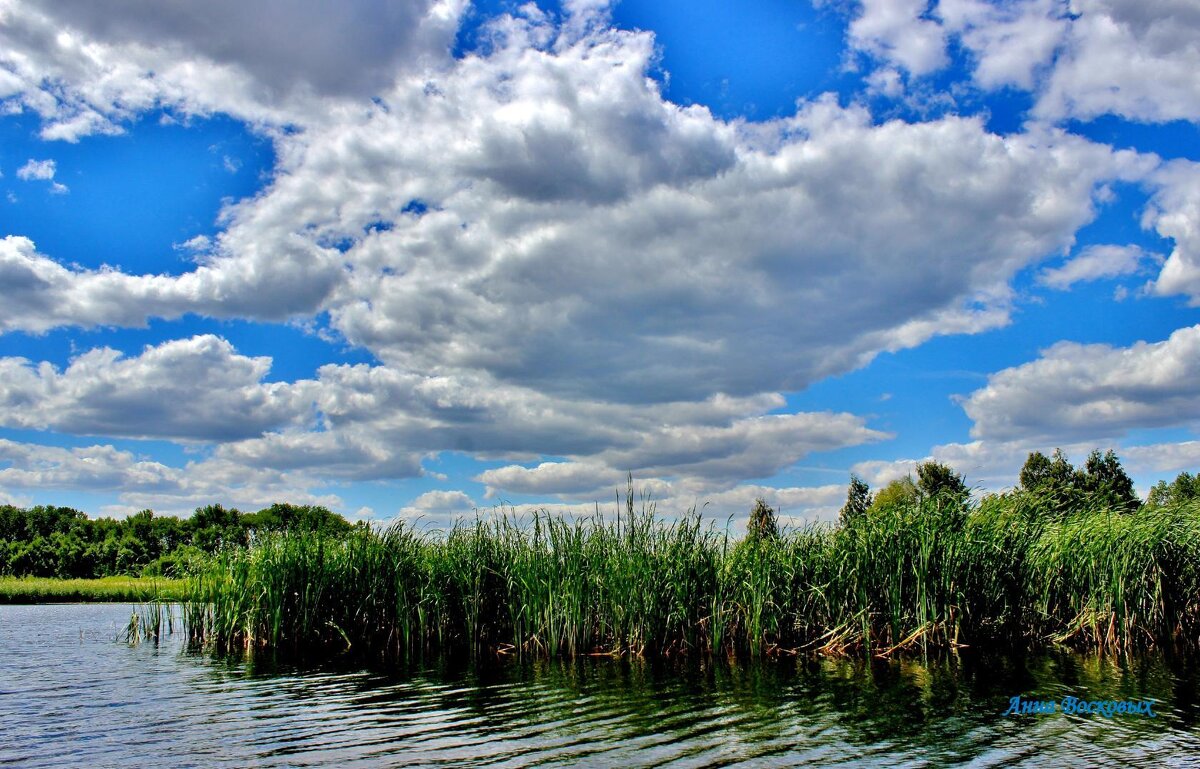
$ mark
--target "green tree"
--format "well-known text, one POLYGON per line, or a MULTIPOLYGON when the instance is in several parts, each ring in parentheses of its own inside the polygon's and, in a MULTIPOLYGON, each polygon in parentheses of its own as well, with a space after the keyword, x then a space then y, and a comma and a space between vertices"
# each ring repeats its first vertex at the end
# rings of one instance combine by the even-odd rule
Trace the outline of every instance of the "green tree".
POLYGON ((776 539, 778 535, 778 529, 776 511, 768 505, 762 498, 757 498, 751 511, 747 527, 747 540, 759 542, 776 539))
POLYGON ((839 514, 839 518, 842 525, 849 525, 864 518, 873 501, 868 484, 856 475, 851 474, 847 492, 846 502, 839 514))
POLYGON ((1019 474, 1019 480, 1020 488, 1027 492, 1035 492, 1049 485, 1051 473, 1051 460, 1039 451, 1034 451, 1029 454, 1019 474))
POLYGON ((920 463, 916 466, 918 488, 923 495, 927 497, 949 496, 958 499, 965 498, 969 493, 962 475, 946 464, 931 460, 920 463))
POLYGON ((1136 510, 1141 504, 1134 490, 1134 484, 1122 466, 1114 451, 1110 449, 1102 455, 1099 450, 1093 450, 1089 455, 1082 470, 1077 477, 1077 485, 1084 495, 1089 506, 1128 511, 1136 510))
POLYGON ((1151 489, 1147 501, 1148 506, 1159 507, 1182 504, 1200 498, 1200 474, 1194 475, 1185 471, 1179 474, 1172 483, 1168 484, 1165 480, 1159 482, 1151 489))
POLYGON ((868 511, 868 515, 900 505, 912 504, 920 498, 920 491, 911 476, 906 475, 887 484, 875 494, 874 499, 868 511))

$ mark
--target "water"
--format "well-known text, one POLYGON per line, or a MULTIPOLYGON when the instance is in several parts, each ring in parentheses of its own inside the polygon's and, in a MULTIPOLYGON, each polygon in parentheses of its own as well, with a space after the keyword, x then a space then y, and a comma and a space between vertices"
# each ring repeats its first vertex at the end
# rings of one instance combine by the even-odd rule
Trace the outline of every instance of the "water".
POLYGON ((1117 661, 1060 653, 1022 658, 985 657, 925 662, 771 661, 754 664, 653 665, 604 659, 578 663, 496 664, 474 667, 431 665, 388 671, 333 666, 304 670, 225 662, 185 653, 179 635, 133 647, 114 641, 129 618, 128 605, 0 606, 0 764, 26 767, 323 766, 792 766, 1090 766, 1112 762, 1130 766, 1200 766, 1200 674, 1196 667, 1154 656, 1117 661), (1157 716, 1002 715, 1013 695, 1050 699, 1155 699, 1157 716))

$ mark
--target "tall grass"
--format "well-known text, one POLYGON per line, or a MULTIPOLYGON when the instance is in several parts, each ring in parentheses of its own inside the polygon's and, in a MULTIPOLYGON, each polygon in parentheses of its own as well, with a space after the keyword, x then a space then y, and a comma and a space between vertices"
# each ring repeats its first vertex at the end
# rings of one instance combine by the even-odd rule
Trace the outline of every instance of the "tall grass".
POLYGON ((179 600, 184 597, 188 587, 182 579, 168 579, 153 577, 137 577, 119 576, 90 579, 72 579, 0 576, 0 603, 24 604, 80 602, 141 602, 153 600, 179 600))
POLYGON ((1196 505, 1121 513, 1099 510, 1056 520, 1022 497, 994 497, 976 505, 946 496, 893 505, 844 527, 812 525, 773 536, 736 538, 692 512, 675 519, 661 518, 648 503, 636 510, 631 491, 618 515, 568 518, 539 512, 524 520, 505 514, 457 524, 446 533, 422 532, 402 523, 381 531, 358 530, 343 538, 303 532, 266 536, 247 548, 225 550, 192 579, 184 616, 193 642, 220 652, 275 651, 302 655, 344 652, 408 658, 434 651, 529 656, 833 653, 893 654, 899 651, 971 645, 1059 643, 1110 649, 1155 645, 1198 645, 1200 638, 1200 509, 1196 505))

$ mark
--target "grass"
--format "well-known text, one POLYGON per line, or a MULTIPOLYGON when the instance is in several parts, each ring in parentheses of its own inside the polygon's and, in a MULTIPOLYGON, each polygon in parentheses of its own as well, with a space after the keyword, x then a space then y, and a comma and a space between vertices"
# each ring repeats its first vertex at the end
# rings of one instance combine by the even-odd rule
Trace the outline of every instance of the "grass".
POLYGON ((631 493, 618 515, 570 519, 540 513, 525 521, 504 515, 458 524, 446 533, 422 532, 402 524, 382 531, 358 531, 343 539, 302 532, 265 537, 249 548, 226 550, 190 582, 184 618, 193 643, 224 653, 264 650, 303 655, 352 653, 388 657, 411 657, 435 651, 544 657, 599 655, 675 656, 697 654, 761 655, 807 653, 879 655, 965 646, 1061 644, 1094 649, 1200 645, 1200 508, 1194 505, 1124 514, 1100 510, 1054 519, 1019 497, 994 497, 976 505, 948 499, 927 499, 884 508, 849 526, 809 526, 774 537, 737 539, 692 513, 677 519, 661 519, 646 505, 635 511, 631 493))
POLYGON ((89 602, 126 602, 135 603, 156 600, 178 601, 185 597, 186 581, 174 579, 119 576, 92 579, 68 579, 0 576, 0 603, 15 604, 89 602))

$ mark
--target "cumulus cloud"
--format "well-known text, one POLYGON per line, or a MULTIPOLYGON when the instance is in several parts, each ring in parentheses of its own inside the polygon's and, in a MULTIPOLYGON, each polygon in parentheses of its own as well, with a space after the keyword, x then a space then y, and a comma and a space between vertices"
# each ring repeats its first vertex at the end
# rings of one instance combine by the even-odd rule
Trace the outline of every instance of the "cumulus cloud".
POLYGON ((108 445, 65 448, 0 439, 0 488, 38 490, 52 489, 115 493, 126 510, 150 508, 162 513, 187 515, 198 506, 217 502, 246 509, 257 509, 278 501, 326 505, 339 509, 343 502, 334 495, 317 495, 304 490, 316 484, 311 480, 276 472, 256 470, 216 460, 192 461, 182 468, 172 467, 108 445))
POLYGON ((9 427, 47 429, 76 434, 210 441, 227 441, 260 435, 266 431, 311 419, 312 388, 305 382, 294 384, 262 382, 272 363, 268 357, 251 358, 238 354, 228 342, 209 334, 146 348, 140 355, 130 358, 111 348, 97 348, 76 357, 61 371, 46 363, 35 365, 23 358, 0 358, 0 423, 9 427))
POLYGON ((791 118, 753 125, 717 120, 701 107, 682 108, 664 101, 646 73, 655 53, 651 35, 594 28, 578 39, 558 34, 543 18, 505 18, 495 24, 496 46, 486 55, 469 56, 444 70, 403 76, 372 108, 330 117, 299 134, 280 138, 280 169, 267 190, 226 210, 227 227, 198 269, 180 276, 140 276, 67 268, 36 252, 28 240, 8 239, 3 264, 20 291, 4 326, 38 331, 61 324, 131 324, 188 313, 273 319, 328 311, 334 328, 396 369, 426 374, 483 376, 561 396, 666 402, 799 389, 815 380, 861 366, 879 352, 917 345, 937 334, 978 332, 1008 322, 1008 280, 1017 270, 1068 247, 1077 229, 1095 216, 1094 193, 1105 180, 1144 176, 1152 162, 1052 130, 1004 137, 988 134, 979 120, 950 117, 924 124, 872 123, 869 114, 825 99, 805 106, 791 118))
POLYGON ((466 492, 455 490, 431 490, 416 497, 411 503, 400 510, 399 518, 420 519, 434 521, 444 521, 468 517, 478 507, 466 492))
POLYGON ((43 137, 74 141, 87 134, 120 132, 123 122, 146 110, 163 107, 198 115, 224 112, 265 127, 310 120, 323 113, 320 102, 331 99, 343 104, 373 96, 388 86, 399 71, 445 66, 466 0, 356 0, 332 6, 318 2, 263 2, 250 5, 227 1, 162 4, 137 0, 118 2, 5 2, 0 5, 0 98, 43 117, 43 137))
POLYGON ((858 48, 899 65, 914 75, 923 75, 940 68, 947 63, 946 46, 946 33, 941 24, 927 16, 929 3, 924 0, 862 0, 860 11, 850 24, 848 30, 851 43, 858 48))
MULTIPOLYGON (((293 241, 291 247, 247 259, 224 256, 210 256, 197 269, 180 276, 156 275, 131 275, 112 268, 94 270, 65 266, 38 252, 34 243, 26 237, 11 235, 0 239, 0 278, 7 290, 6 301, 0 309, 0 331, 22 330, 37 333, 61 326, 143 326, 151 316, 172 319, 191 313, 220 317, 253 317, 271 321, 314 313, 339 279, 344 268, 318 245, 293 241), (259 261, 274 264, 264 272, 259 270, 259 261)), ((258 249, 248 244, 249 253, 256 254, 258 249)))
POLYGON ((964 398, 962 405, 973 421, 972 437, 1000 440, 1023 439, 1083 440, 1119 436, 1133 429, 1194 424, 1200 411, 1200 325, 1177 330, 1162 342, 1141 342, 1123 348, 1102 344, 1086 345, 1063 341, 1045 350, 1037 360, 990 375, 987 385, 964 398))
POLYGON ((1200 86, 1193 74, 1200 66, 1200 12, 1191 0, 1017 0, 1011 3, 988 0, 939 0, 931 4, 920 0, 861 0, 848 27, 848 44, 878 61, 883 72, 900 68, 916 78, 939 71, 949 63, 948 48, 955 43, 971 57, 973 83, 986 90, 1014 86, 1037 94, 1034 116, 1047 120, 1084 119, 1113 114, 1140 121, 1200 120, 1200 86))
POLYGON ((1186 471, 1195 472, 1200 466, 1200 441, 1193 440, 1170 443, 1161 443, 1128 447, 1122 451, 1122 456, 1127 459, 1131 468, 1135 470, 1143 470, 1159 473, 1186 471))
POLYGON ((1153 180, 1156 189, 1142 217, 1143 226, 1155 229, 1161 236, 1174 240, 1174 247, 1157 278, 1151 285, 1151 290, 1158 295, 1185 294, 1193 306, 1200 306, 1200 164, 1184 160, 1170 162, 1154 173, 1153 180))
POLYGON ((18 179, 27 180, 53 180, 56 173, 56 162, 53 160, 38 160, 29 159, 17 172, 18 179))
POLYGON ((1039 275, 1038 280, 1043 285, 1064 291, 1077 283, 1098 280, 1104 278, 1135 274, 1141 271, 1146 261, 1154 259, 1154 255, 1149 254, 1138 246, 1094 245, 1084 249, 1077 255, 1060 267, 1044 269, 1039 275))
POLYGON ((1078 0, 1072 3, 1073 16, 1060 54, 1040 95, 1035 114, 1053 119, 1068 118, 1090 119, 1107 113, 1141 121, 1200 120, 1200 84, 1194 74, 1200 67, 1200 7, 1187 0, 1078 0))
MULTIPOLYGON (((702 107, 671 104, 648 75, 656 56, 653 36, 608 28, 603 3, 574 3, 562 28, 530 5, 489 24, 483 49, 457 60, 438 58, 461 14, 461 4, 412 2, 388 11, 416 25, 396 45, 403 62, 372 48, 388 31, 366 30, 362 52, 315 42, 313 60, 282 72, 287 56, 251 51, 241 33, 218 40, 213 25, 265 12, 220 4, 125 22, 141 5, 128 2, 112 17, 69 4, 0 4, 0 99, 43 116, 46 137, 72 139, 162 106, 190 114, 227 113, 252 122, 275 140, 278 165, 270 183, 253 198, 230 204, 193 270, 181 275, 141 275, 64 265, 16 234, 0 241, 0 278, 7 290, 0 329, 39 332, 62 326, 132 325, 189 314, 276 320, 326 313, 335 332, 374 355, 380 365, 323 366, 315 378, 276 387, 263 382, 265 364, 213 341, 187 348, 163 345, 134 358, 94 350, 61 371, 11 359, 9 419, 53 429, 222 441, 212 461, 275 477, 383 478, 416 475, 428 454, 450 450, 513 462, 483 479, 496 493, 526 488, 566 494, 635 469, 673 494, 732 492, 738 479, 766 477, 806 454, 883 438, 850 414, 768 414, 784 405, 780 395, 941 334, 975 333, 1008 323, 1013 275, 1073 246, 1076 231, 1094 218, 1107 182, 1146 179, 1158 162, 1045 127, 999 137, 979 119, 949 116, 925 123, 875 122, 867 111, 825 97, 802 104, 792 116, 763 123, 719 120, 702 107), (192 362, 208 357, 238 384, 181 414, 117 423, 126 406, 84 381, 128 383, 136 371, 176 354, 192 362), (375 100, 362 100, 342 81, 361 66, 375 100), (209 433, 197 427, 201 414, 226 408, 244 419, 216 419, 209 433)), ((916 74, 940 67, 945 34, 915 6, 898 5, 916 36, 891 31, 887 5, 870 3, 854 33, 916 74)), ((295 23, 318 28, 327 11, 304 5, 295 23)), ((991 65, 997 79, 1021 77, 1001 62, 991 65)), ((347 27, 327 30, 336 41, 360 19, 351 12, 347 27)))
POLYGON ((17 174, 18 178, 25 181, 31 181, 38 180, 51 182, 50 190, 53 194, 65 194, 70 190, 67 186, 54 180, 57 170, 55 161, 51 159, 43 160, 36 160, 30 159, 18 169, 17 174))

